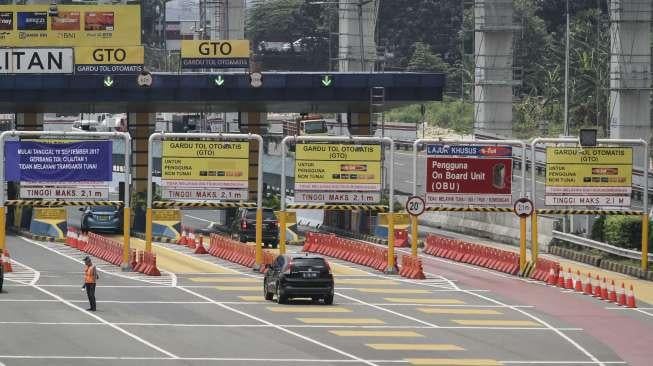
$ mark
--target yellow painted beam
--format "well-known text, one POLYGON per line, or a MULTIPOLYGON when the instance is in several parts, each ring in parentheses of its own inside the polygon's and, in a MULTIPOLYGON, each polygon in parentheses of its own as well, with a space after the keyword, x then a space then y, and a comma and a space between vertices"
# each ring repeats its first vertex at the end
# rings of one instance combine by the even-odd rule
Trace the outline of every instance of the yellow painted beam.
POLYGON ((502 313, 496 310, 488 309, 483 309, 461 308, 418 308, 418 311, 428 314, 455 314, 478 315, 501 315, 502 313))
POLYGON ((225 291, 262 291, 262 286, 216 286, 215 288, 218 290, 225 291))
POLYGON ((493 320, 471 319, 454 319, 453 322, 463 325, 470 326, 494 326, 517 327, 537 327, 541 324, 532 321, 526 320, 493 320))
POLYGON ((334 263, 330 261, 329 263, 332 269, 334 275, 368 275, 370 274, 362 270, 346 266, 336 263, 334 263))
POLYGON ((463 351, 464 348, 451 344, 405 344, 383 343, 375 343, 373 344, 367 344, 365 345, 376 350, 382 350, 405 351, 463 351))
POLYGON ((425 337, 418 333, 411 331, 385 331, 379 330, 369 331, 347 330, 331 330, 329 332, 335 335, 345 337, 398 337, 396 338, 425 337))
POLYGON ((189 279, 193 282, 202 283, 261 283, 260 279, 241 277, 194 277, 189 279))
POLYGON ((419 298, 384 298, 385 301, 395 303, 419 304, 423 304, 450 305, 461 305, 466 303, 462 300, 454 299, 441 299, 419 298))
POLYGON ((284 307, 279 306, 275 307, 267 307, 266 309, 273 312, 284 313, 348 313, 353 311, 348 308, 328 306, 330 307, 312 306, 298 306, 284 307))
POLYGON ((337 284, 356 285, 398 285, 401 283, 392 280, 378 279, 352 278, 346 278, 348 279, 340 278, 336 278, 335 281, 337 284))
POLYGON ((244 301, 253 302, 265 302, 266 300, 261 296, 239 296, 240 299, 244 301))
POLYGON ((373 318, 297 318, 297 320, 307 324, 360 324, 369 325, 386 324, 381 320, 373 318))
POLYGON ((410 358, 405 360, 410 364, 418 366, 502 366, 503 363, 498 361, 489 359, 464 359, 442 358, 410 358))
POLYGON ((358 291, 366 293, 390 294, 427 294, 431 292, 429 290, 419 289, 408 289, 386 288, 357 288, 358 291))

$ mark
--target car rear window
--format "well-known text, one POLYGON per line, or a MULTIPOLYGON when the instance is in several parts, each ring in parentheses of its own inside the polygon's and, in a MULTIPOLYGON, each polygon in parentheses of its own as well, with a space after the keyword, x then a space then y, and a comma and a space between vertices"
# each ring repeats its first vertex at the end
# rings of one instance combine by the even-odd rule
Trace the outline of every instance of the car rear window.
POLYGON ((325 267, 325 260, 322 258, 293 258, 293 264, 299 267, 325 267))
POLYGON ((116 211, 116 207, 112 206, 93 206, 92 208, 91 206, 91 211, 96 212, 114 212, 116 211))
MULTIPOLYGON (((275 220, 276 216, 274 215, 274 211, 270 209, 264 209, 263 212, 263 220, 275 220)), ((248 210, 246 214, 246 218, 248 219, 255 220, 256 218, 256 210, 248 210)))

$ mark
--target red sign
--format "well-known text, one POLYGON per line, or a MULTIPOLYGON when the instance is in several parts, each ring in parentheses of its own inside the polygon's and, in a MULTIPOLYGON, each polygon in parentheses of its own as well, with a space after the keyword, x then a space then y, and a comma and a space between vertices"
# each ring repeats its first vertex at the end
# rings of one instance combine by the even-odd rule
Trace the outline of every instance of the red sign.
POLYGON ((426 197, 427 205, 450 204, 508 205, 512 205, 511 189, 512 177, 512 158, 444 157, 428 157, 427 162, 427 176, 426 197))

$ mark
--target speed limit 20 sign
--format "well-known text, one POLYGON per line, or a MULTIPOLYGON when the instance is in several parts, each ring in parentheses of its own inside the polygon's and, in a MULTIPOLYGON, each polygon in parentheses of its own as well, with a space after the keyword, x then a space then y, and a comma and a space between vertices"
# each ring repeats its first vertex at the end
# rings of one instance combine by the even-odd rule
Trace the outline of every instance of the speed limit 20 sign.
POLYGON ((410 196, 406 203, 406 210, 410 215, 417 216, 421 215, 424 212, 425 208, 425 202, 421 197, 417 196, 410 196))

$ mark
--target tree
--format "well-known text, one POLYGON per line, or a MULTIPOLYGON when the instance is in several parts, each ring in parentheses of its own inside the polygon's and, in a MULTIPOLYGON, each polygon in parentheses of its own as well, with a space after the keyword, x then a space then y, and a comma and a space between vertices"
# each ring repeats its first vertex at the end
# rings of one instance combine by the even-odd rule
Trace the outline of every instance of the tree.
POLYGON ((407 70, 412 71, 422 71, 447 72, 450 67, 441 57, 439 54, 434 54, 431 50, 430 46, 422 42, 417 42, 413 44, 413 52, 408 62, 407 70))

